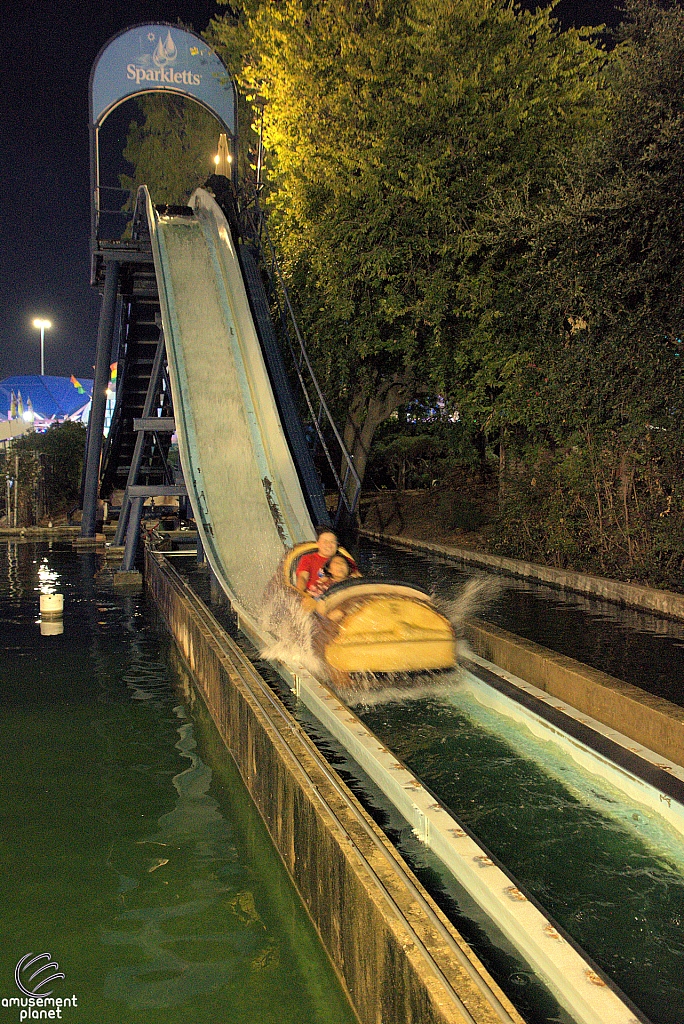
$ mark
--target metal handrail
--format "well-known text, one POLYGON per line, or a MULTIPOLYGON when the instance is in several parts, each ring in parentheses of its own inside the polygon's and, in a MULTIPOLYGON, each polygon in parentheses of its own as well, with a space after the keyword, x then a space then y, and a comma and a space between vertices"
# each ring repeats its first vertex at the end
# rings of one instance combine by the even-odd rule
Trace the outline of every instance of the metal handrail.
MULTIPOLYGON (((111 193, 119 193, 126 198, 126 203, 136 197, 136 191, 119 186, 113 186, 98 184, 95 189, 94 218, 94 243, 113 240, 110 233, 105 240, 101 236, 101 221, 103 216, 109 218, 116 217, 125 218, 127 224, 131 222, 135 214, 135 209, 132 207, 128 209, 120 205, 114 208, 102 205, 103 201, 107 201, 102 193, 109 193, 111 198, 111 193)), ((124 227, 118 232, 117 239, 125 231, 124 227)), ((110 201, 116 202, 115 198, 110 201)))
POLYGON ((300 330, 267 225, 265 215, 258 201, 258 197, 254 194, 240 207, 242 235, 255 245, 271 285, 271 296, 278 313, 274 320, 276 327, 280 327, 281 341, 289 350, 296 375, 310 415, 310 421, 325 455, 338 491, 339 499, 336 521, 339 520, 343 505, 350 517, 354 514, 360 497, 361 481, 323 394, 307 352, 306 345, 300 330), (333 435, 339 450, 339 472, 323 428, 326 424, 333 435))

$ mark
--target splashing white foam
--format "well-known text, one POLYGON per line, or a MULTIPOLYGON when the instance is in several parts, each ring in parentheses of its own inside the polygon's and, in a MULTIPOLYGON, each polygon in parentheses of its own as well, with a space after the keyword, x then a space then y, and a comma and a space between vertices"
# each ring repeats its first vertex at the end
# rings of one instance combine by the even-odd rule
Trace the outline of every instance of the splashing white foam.
POLYGON ((455 597, 449 600, 434 598, 436 607, 450 622, 453 627, 456 639, 457 659, 459 663, 472 656, 473 652, 465 636, 465 625, 468 619, 481 615, 500 595, 502 588, 502 582, 495 577, 481 575, 470 578, 455 597))
POLYGON ((315 651, 314 643, 315 613, 309 613, 303 608, 300 596, 293 591, 281 585, 277 576, 265 593, 261 616, 261 626, 274 640, 263 649, 262 655, 265 659, 280 662, 293 671, 304 670, 308 671, 317 678, 327 679, 328 675, 325 665, 315 651))
POLYGON ((458 594, 453 598, 449 600, 435 598, 434 601, 440 612, 448 618, 460 638, 463 634, 464 624, 467 619, 482 614, 491 603, 499 597, 502 587, 500 580, 495 577, 482 575, 473 577, 467 581, 458 594))
MULTIPOLYGON (((446 672, 397 673, 392 674, 356 673, 351 679, 347 677, 343 685, 337 685, 317 650, 315 640, 317 616, 303 608, 299 594, 283 586, 280 580, 280 573, 276 573, 264 596, 261 618, 262 629, 273 639, 261 653, 268 660, 280 662, 293 672, 306 671, 331 686, 349 706, 405 702, 430 696, 438 698, 452 692, 460 678, 459 666, 446 672)), ((453 625, 456 641, 458 662, 470 655, 471 650, 463 634, 466 620, 483 612, 500 593, 502 585, 494 577, 476 576, 469 580, 454 599, 448 600, 433 599, 436 607, 453 625)))
POLYGON ((369 707, 390 703, 395 704, 400 703, 407 704, 412 701, 427 698, 443 699, 450 695, 458 684, 461 673, 458 667, 447 672, 401 673, 377 676, 371 673, 353 677, 351 686, 345 687, 342 695, 345 703, 351 707, 369 707))

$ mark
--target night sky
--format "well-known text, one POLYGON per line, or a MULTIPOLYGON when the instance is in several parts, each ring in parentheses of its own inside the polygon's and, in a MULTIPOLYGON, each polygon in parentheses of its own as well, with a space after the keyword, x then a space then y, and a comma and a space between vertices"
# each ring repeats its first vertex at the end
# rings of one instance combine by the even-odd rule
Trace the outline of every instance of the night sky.
MULTIPOLYGON (((90 287, 89 216, 88 84, 91 65, 101 47, 111 36, 130 25, 151 21, 183 22, 201 33, 215 13, 222 11, 213 0, 59 0, 15 0, 0 27, 1 51, 5 68, 0 113, 2 216, 0 294, 0 378, 40 372, 40 334, 31 324, 35 316, 47 317, 54 324, 45 341, 45 370, 48 375, 92 376, 100 298, 90 287)), ((617 0, 562 0, 556 13, 565 24, 616 23, 617 0)))

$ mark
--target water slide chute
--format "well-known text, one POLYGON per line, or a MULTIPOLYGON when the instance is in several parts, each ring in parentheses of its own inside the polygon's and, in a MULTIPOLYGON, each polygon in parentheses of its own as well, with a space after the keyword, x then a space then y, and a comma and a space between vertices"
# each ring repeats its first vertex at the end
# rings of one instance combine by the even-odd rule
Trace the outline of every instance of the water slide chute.
MULTIPOLYGON (((289 575, 298 556, 316 547, 309 539, 315 534, 296 468, 283 431, 278 408, 257 336, 237 249, 225 216, 211 194, 201 188, 190 198, 191 215, 156 211, 147 195, 147 207, 173 397, 181 463, 198 530, 213 571, 233 603, 259 634, 262 599, 280 565, 287 565, 281 585, 297 594, 289 575)), ((321 620, 329 626, 322 648, 323 660, 337 680, 355 673, 408 672, 452 668, 456 660, 452 625, 433 607, 429 596, 414 588, 383 582, 355 579, 332 588, 321 603, 321 620)))

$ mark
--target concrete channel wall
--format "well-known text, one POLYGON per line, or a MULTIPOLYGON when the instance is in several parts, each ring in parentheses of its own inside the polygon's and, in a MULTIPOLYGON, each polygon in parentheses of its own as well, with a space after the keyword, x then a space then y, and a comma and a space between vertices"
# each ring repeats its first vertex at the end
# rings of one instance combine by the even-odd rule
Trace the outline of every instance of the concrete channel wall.
POLYGON ((228 751, 233 757, 362 1024, 520 1024, 524 1022, 368 815, 317 752, 298 725, 203 605, 160 554, 146 550, 146 582, 196 682, 228 751))
POLYGON ((616 730, 679 765, 684 766, 684 709, 637 687, 487 623, 472 620, 465 625, 466 638, 479 656, 572 706, 579 711, 616 730))
POLYGON ((650 612, 673 619, 684 620, 684 594, 654 589, 647 587, 539 565, 535 563, 494 555, 463 548, 362 530, 359 535, 394 547, 437 555, 448 560, 538 581, 561 589, 589 595, 624 606, 650 612))

